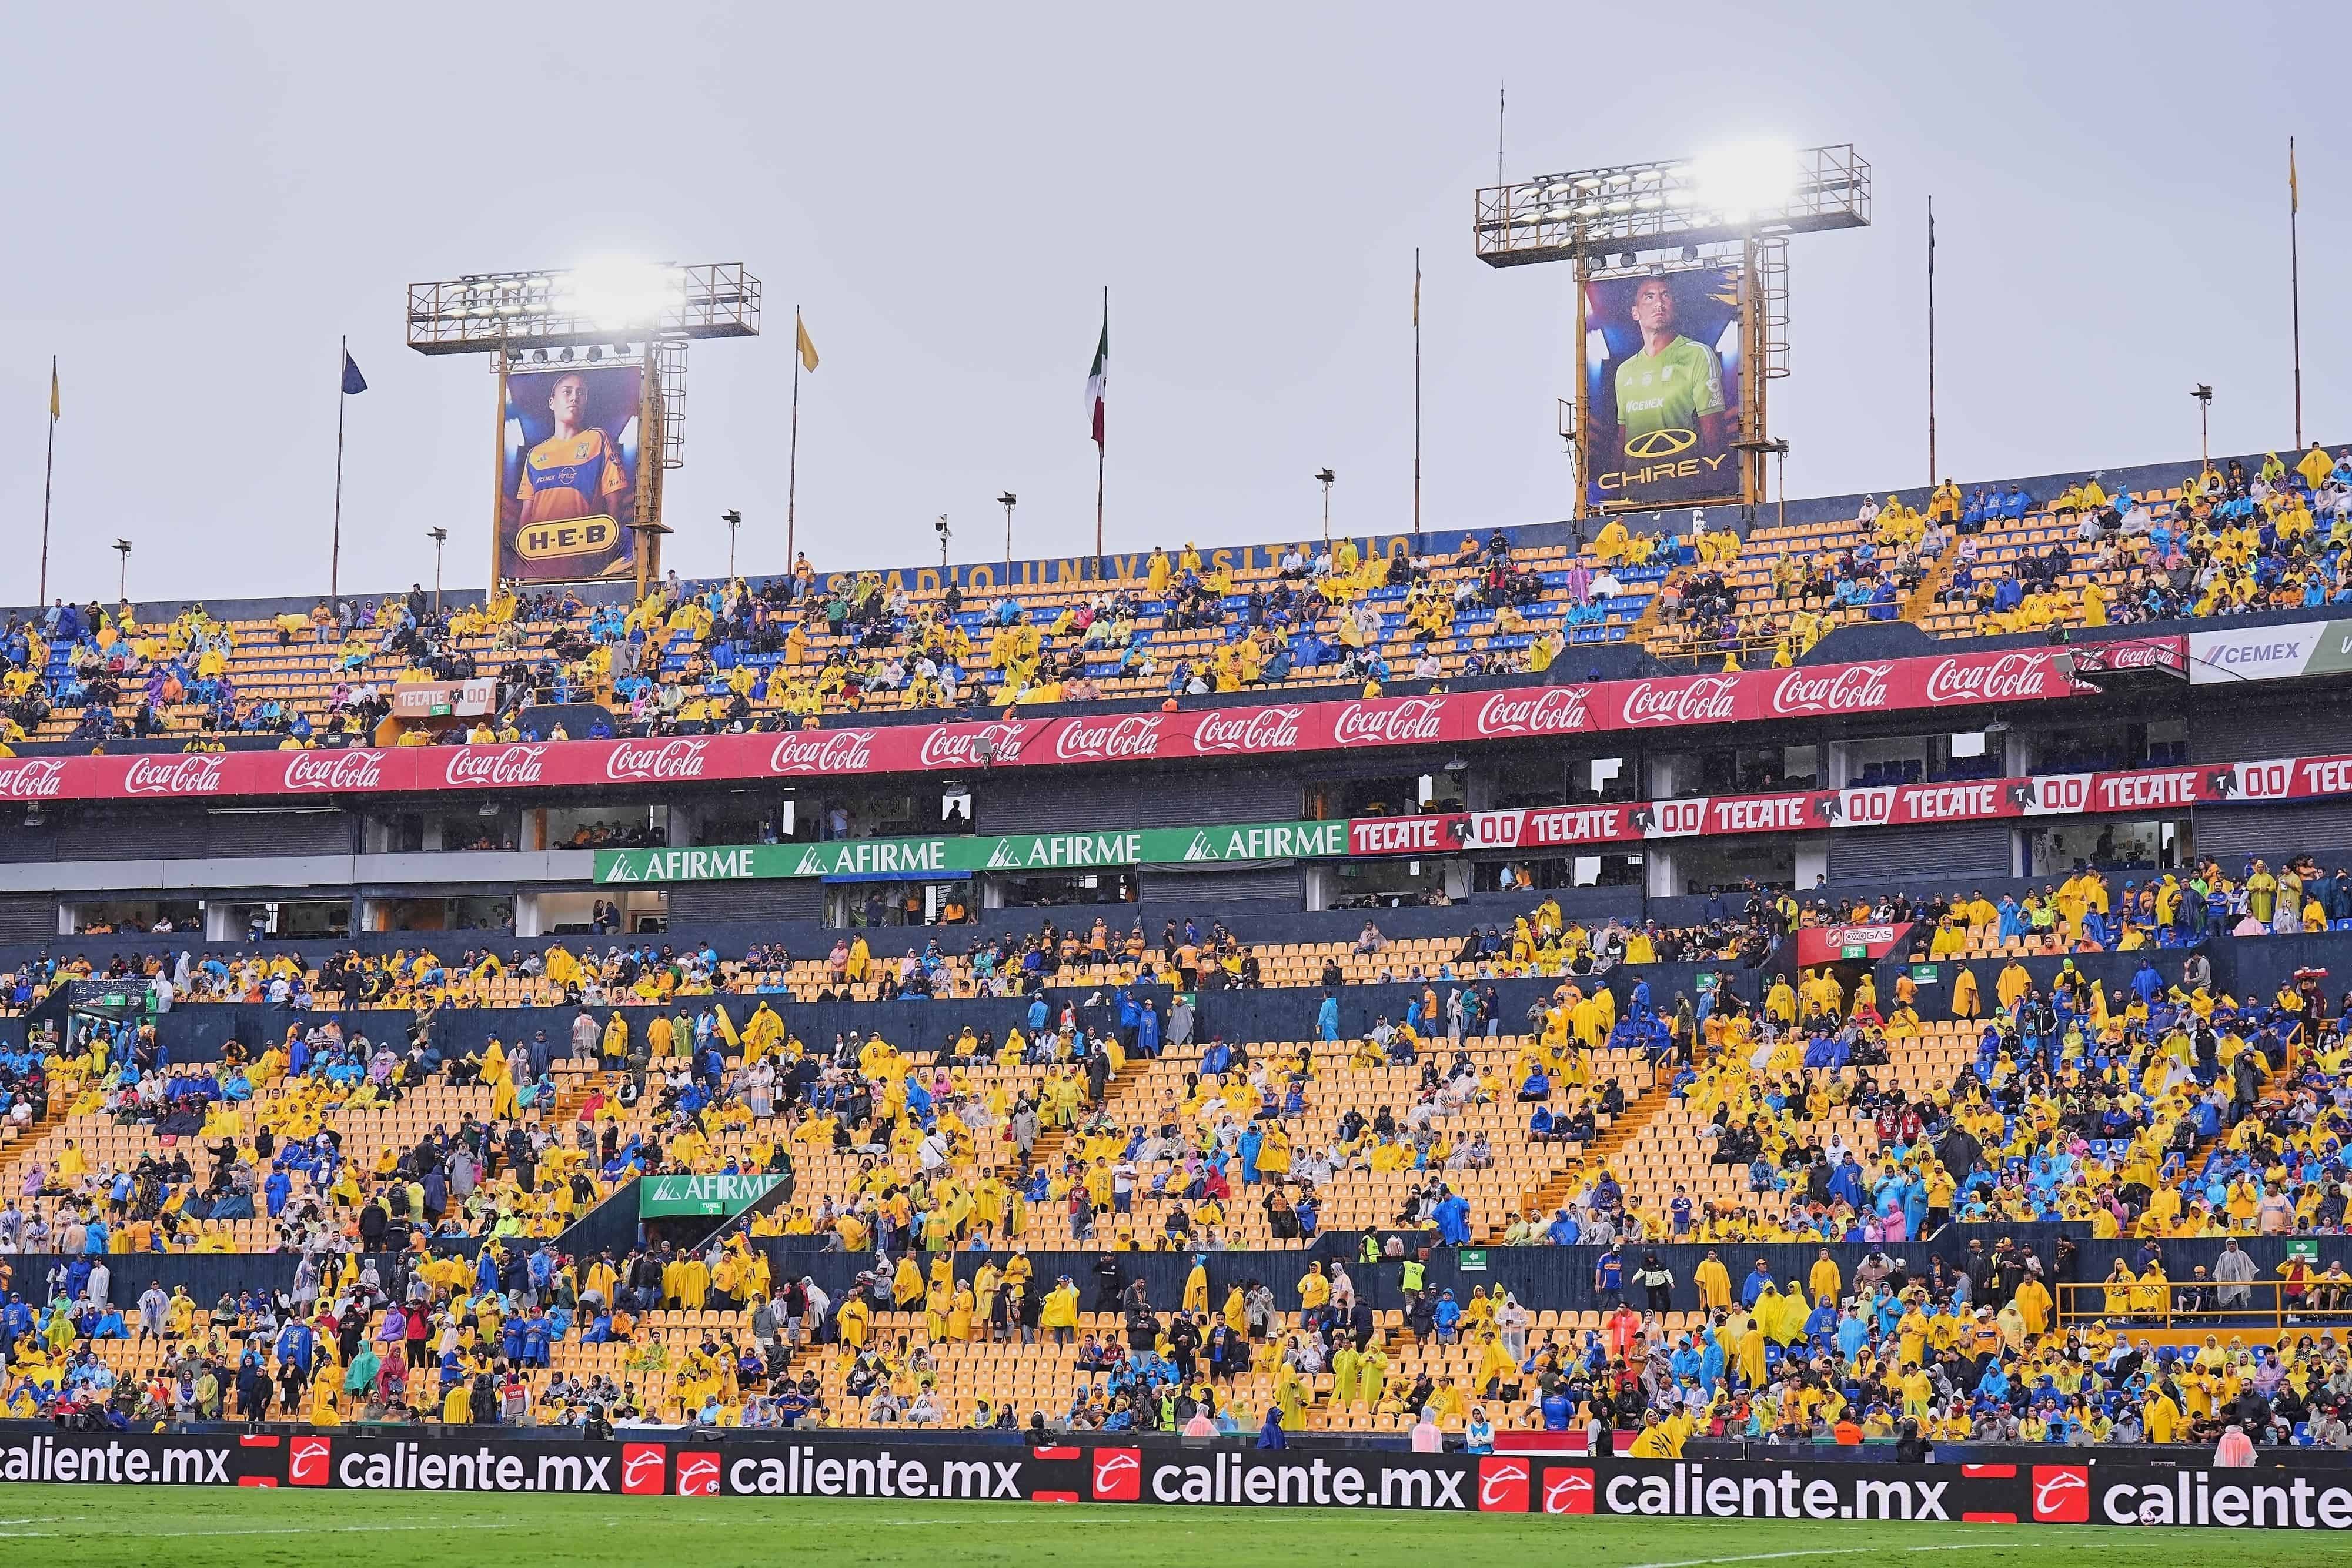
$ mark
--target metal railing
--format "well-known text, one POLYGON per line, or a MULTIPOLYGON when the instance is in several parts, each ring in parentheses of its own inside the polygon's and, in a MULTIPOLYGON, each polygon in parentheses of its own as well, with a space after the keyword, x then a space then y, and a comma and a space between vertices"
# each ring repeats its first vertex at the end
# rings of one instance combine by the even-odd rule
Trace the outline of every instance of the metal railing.
POLYGON ((2109 1308, 2107 1281, 2069 1282, 2056 1286, 2059 1322, 2063 1327, 2104 1319, 2111 1327, 2210 1328, 2234 1331, 2275 1330, 2309 1324, 2352 1322, 2352 1279, 2337 1284, 2317 1276, 2299 1282, 2263 1279, 2242 1283, 2172 1280, 2152 1286, 2136 1283, 2129 1288, 2130 1307, 2119 1312, 2109 1308), (2151 1292, 2161 1292, 2161 1301, 2150 1301, 2151 1292))

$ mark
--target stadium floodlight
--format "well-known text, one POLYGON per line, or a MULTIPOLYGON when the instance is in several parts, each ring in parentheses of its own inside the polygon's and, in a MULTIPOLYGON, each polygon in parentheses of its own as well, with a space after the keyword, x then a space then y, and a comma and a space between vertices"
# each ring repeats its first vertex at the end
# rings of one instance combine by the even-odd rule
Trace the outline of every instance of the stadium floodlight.
POLYGON ((1726 222, 1744 223, 1748 213, 1785 208, 1804 170, 1794 149, 1767 142, 1733 145, 1700 155, 1693 163, 1690 194, 1696 213, 1719 214, 1726 222))
POLYGON ((600 343, 617 347, 632 338, 665 341, 758 335, 762 286, 740 263, 684 265, 597 257, 571 269, 468 275, 451 279, 408 286, 408 344, 417 351, 433 354, 576 349, 600 343))
POLYGON ((607 332, 646 329, 658 324, 664 315, 683 307, 683 275, 677 268, 622 258, 606 258, 586 262, 575 268, 552 297, 556 302, 595 322, 607 332))
POLYGON ((1549 174, 1477 192, 1473 232, 1479 258, 1496 267, 1656 250, 1866 225, 1871 222, 1871 167, 1845 143, 1799 150, 1762 141, 1731 145, 1697 156, 1549 174))

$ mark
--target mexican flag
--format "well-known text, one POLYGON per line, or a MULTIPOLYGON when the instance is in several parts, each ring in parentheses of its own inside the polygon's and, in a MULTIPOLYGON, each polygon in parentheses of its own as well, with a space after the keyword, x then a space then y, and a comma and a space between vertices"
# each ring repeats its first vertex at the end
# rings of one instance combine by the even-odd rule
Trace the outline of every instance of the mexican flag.
POLYGON ((1105 439, 1105 411, 1108 352, 1108 307, 1106 298, 1102 329, 1088 377, 1086 398, 1090 419, 1092 437, 1100 448, 1105 439))

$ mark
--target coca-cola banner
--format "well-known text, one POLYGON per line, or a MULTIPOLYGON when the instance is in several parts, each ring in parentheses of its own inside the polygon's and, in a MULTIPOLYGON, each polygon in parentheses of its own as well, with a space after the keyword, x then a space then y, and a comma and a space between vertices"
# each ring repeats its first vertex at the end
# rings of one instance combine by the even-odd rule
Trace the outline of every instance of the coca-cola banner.
POLYGON ((2063 698, 2091 692, 2057 674, 2048 652, 1956 654, 1852 664, 1427 695, 1202 710, 658 738, 409 747, 338 752, 282 751, 0 760, 0 799, 85 800, 151 796, 208 800, 276 795, 380 793, 454 789, 594 788, 610 785, 955 771, 1011 767, 1197 760, 1577 735, 1792 717, 1852 716, 1927 707, 2063 698))

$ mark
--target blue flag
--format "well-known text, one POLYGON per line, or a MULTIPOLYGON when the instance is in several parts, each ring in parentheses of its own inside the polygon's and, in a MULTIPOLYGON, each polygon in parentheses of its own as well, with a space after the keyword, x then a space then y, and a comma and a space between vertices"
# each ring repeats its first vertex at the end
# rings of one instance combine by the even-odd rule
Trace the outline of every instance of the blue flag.
POLYGON ((368 385, 352 356, 346 350, 343 358, 341 391, 344 395, 355 395, 368 391, 368 385))

